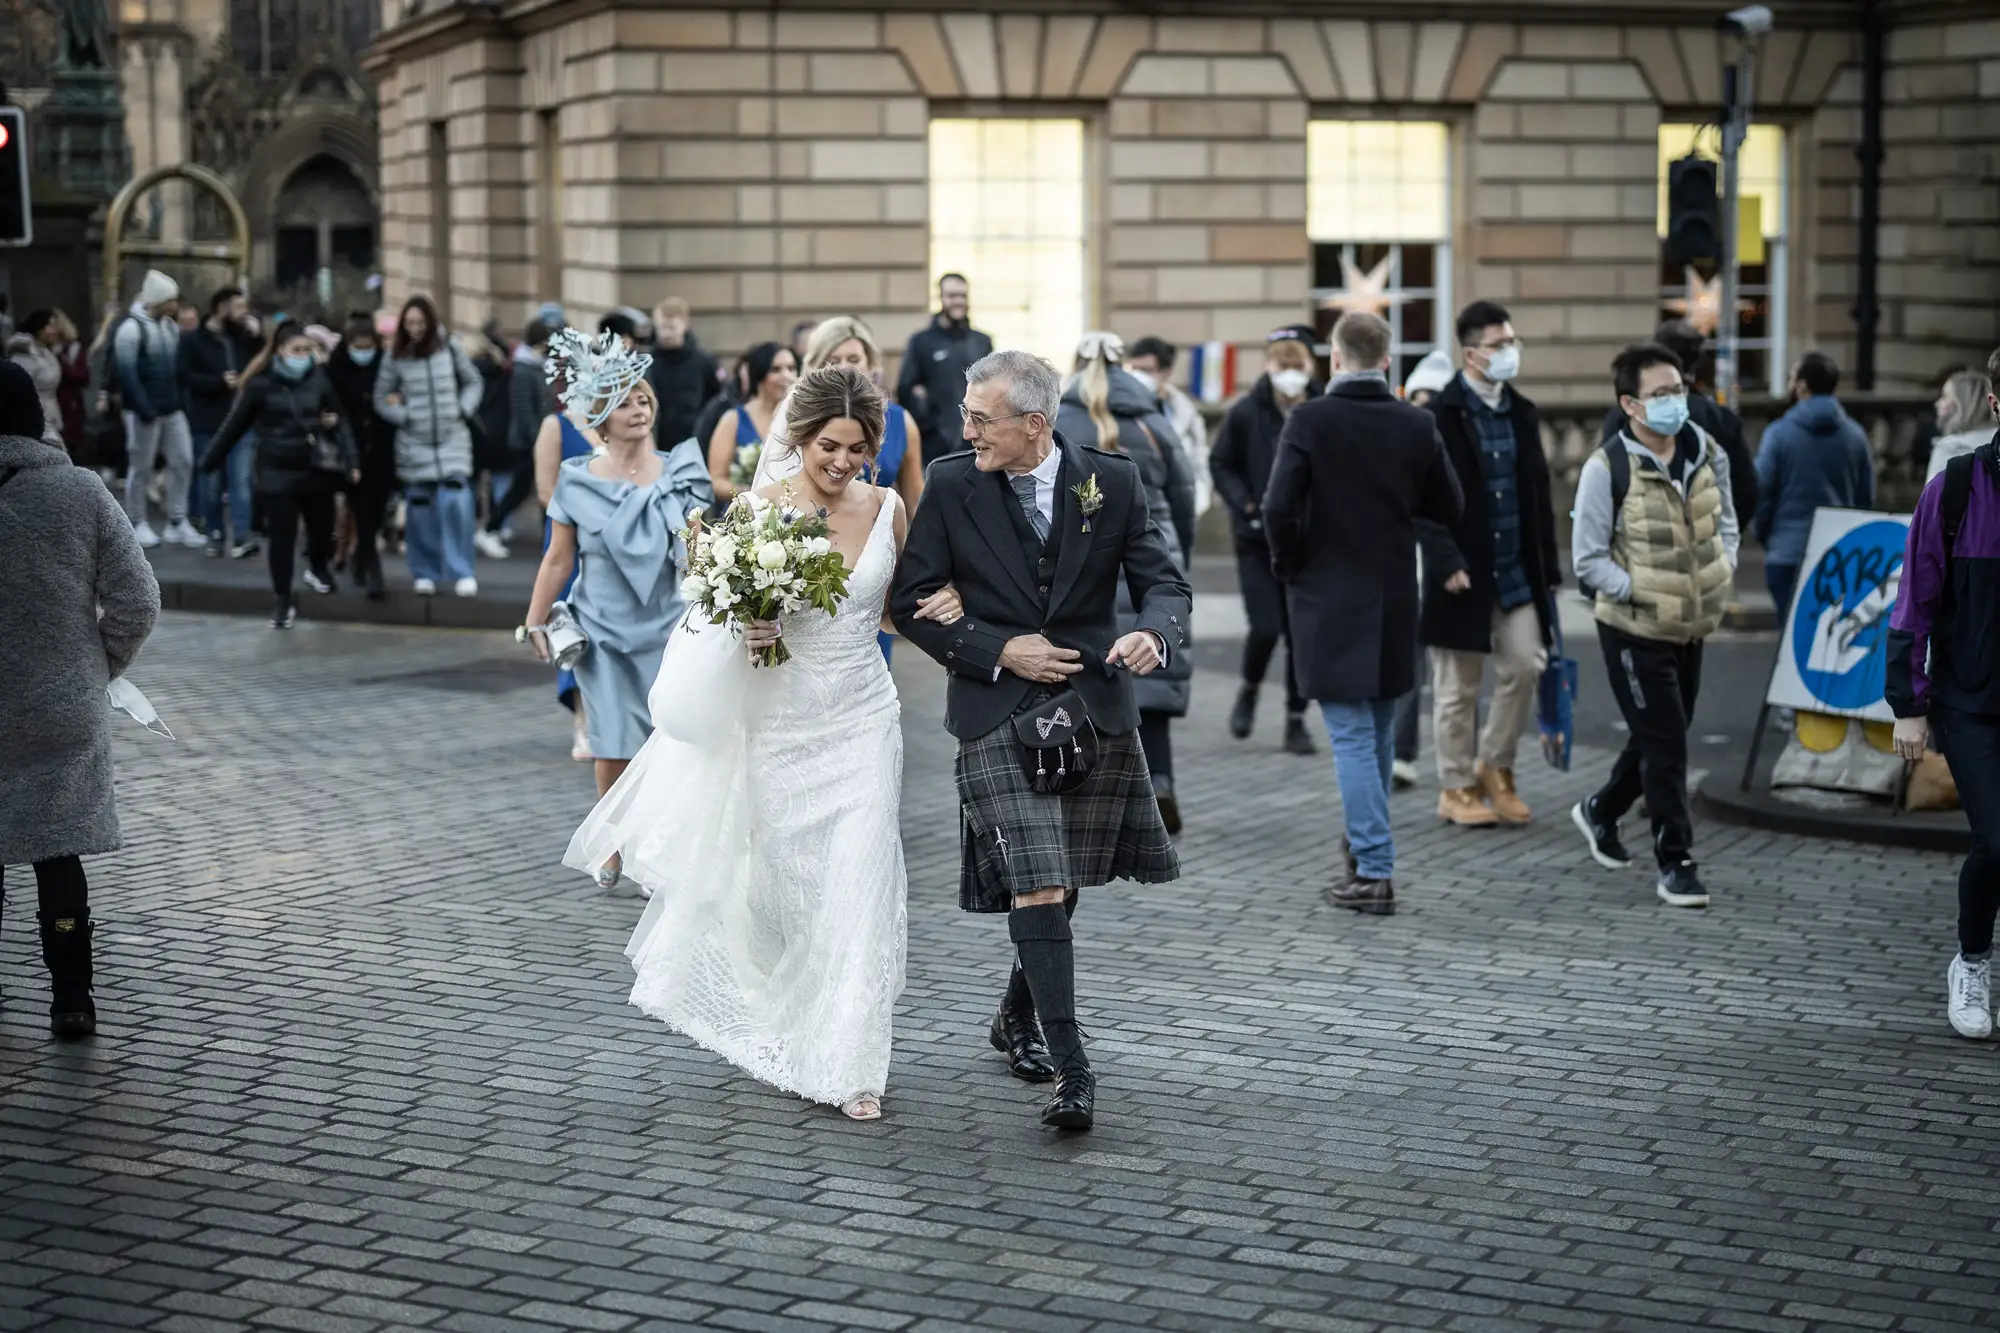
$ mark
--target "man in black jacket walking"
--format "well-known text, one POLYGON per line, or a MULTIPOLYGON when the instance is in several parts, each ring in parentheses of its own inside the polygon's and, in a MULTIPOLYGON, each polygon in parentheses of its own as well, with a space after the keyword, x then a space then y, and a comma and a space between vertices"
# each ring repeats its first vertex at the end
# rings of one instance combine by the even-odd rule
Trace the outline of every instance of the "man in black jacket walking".
MULTIPOLYGON (((722 392, 723 380, 718 361, 699 344, 690 327, 690 307, 681 297, 669 296, 658 303, 653 312, 653 328, 657 343, 651 352, 653 359, 648 376, 659 402, 654 434, 660 449, 669 451, 684 439, 697 437, 696 424, 705 405, 722 392)), ((700 443, 706 448, 707 436, 699 436, 700 443)))
POLYGON ((1334 754, 1346 826, 1347 878, 1325 891, 1329 903, 1369 914, 1393 913, 1394 843, 1389 820, 1395 704, 1416 682, 1416 523, 1451 526, 1461 514, 1462 494, 1432 417, 1397 400, 1386 380, 1392 334, 1387 323, 1373 314, 1348 312, 1333 329, 1336 375, 1326 394, 1295 409, 1285 427, 1262 506, 1275 574, 1286 585, 1295 667, 1303 693, 1319 702, 1334 754))
POLYGON ((927 460, 968 447, 959 413, 965 397, 967 369, 994 350, 991 337, 972 328, 969 319, 969 283, 961 274, 947 273, 937 283, 941 309, 929 326, 912 335, 905 349, 896 388, 896 400, 917 420, 927 460))
MULTIPOLYGON (((238 395, 241 374, 260 351, 259 342, 248 326, 248 305, 244 290, 230 285, 212 294, 207 320, 179 341, 179 371, 194 455, 198 460, 226 419, 238 395)), ((251 531, 251 475, 254 440, 244 439, 234 447, 222 471, 200 477, 198 515, 203 520, 209 557, 218 557, 225 551, 224 510, 226 497, 229 524, 234 530, 233 555, 249 556, 258 549, 251 531)))
POLYGON ((1536 406, 1512 385, 1521 364, 1521 346, 1504 307, 1479 300, 1463 310, 1455 321, 1464 370, 1425 406, 1434 416, 1466 499, 1456 524, 1420 523, 1424 560, 1424 595, 1419 641, 1432 650, 1440 818, 1462 826, 1528 823, 1532 812, 1515 790, 1513 767, 1518 741, 1531 720, 1552 634, 1553 594, 1560 581, 1549 473, 1536 406), (1477 729, 1477 697, 1488 656, 1494 659, 1497 677, 1484 731, 1477 729))

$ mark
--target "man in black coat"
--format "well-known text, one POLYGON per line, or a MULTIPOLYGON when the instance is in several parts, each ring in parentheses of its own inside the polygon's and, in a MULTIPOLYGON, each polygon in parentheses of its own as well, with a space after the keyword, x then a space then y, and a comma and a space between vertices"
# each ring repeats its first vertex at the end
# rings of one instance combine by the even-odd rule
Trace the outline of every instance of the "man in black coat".
POLYGON ((970 911, 1007 912, 1018 964, 988 1035, 1018 1078, 1058 1082, 1041 1120, 1054 1127, 1086 1129, 1093 1123, 1095 1083, 1076 1023, 1070 917, 1078 889, 1121 879, 1161 883, 1179 877, 1178 858, 1163 826, 1137 731, 1139 717, 1130 676, 1149 674, 1182 648, 1192 590, 1148 510, 1145 488, 1131 459, 1071 444, 1053 430, 1062 386, 1052 366, 1026 352, 1006 351, 983 358, 967 371, 965 450, 934 460, 909 531, 888 607, 899 632, 949 671, 946 727, 960 742, 955 770, 962 812, 961 907, 970 911), (1038 765, 1015 724, 1028 709, 1052 725, 1075 726, 1085 713, 1100 742, 1096 765, 1079 786, 1062 794, 1035 791, 1024 763, 1038 765), (917 618, 920 601, 949 584, 958 590, 964 614, 949 622, 917 618), (1138 612, 1136 628, 1120 636, 1117 615, 1128 589, 1138 612))
MULTIPOLYGON (((262 346, 249 326, 249 306, 243 289, 231 286, 218 289, 210 299, 208 316, 202 324, 180 339, 178 352, 181 386, 194 457, 201 458, 213 436, 221 429, 237 397, 242 373, 258 354, 262 346)), ((254 440, 239 442, 222 472, 200 475, 198 512, 206 530, 208 555, 221 556, 224 550, 225 500, 229 525, 234 529, 233 551, 240 556, 254 554, 257 548, 251 529, 251 477, 254 440)))
MULTIPOLYGON (((1672 320, 1659 325, 1651 341, 1672 351, 1680 361, 1688 389, 1689 418, 1716 440, 1728 458, 1733 504, 1740 534, 1751 532, 1758 504, 1760 486, 1754 456, 1745 442, 1742 423, 1738 414, 1703 393, 1695 384, 1706 340, 1699 330, 1686 320, 1672 320)), ((1626 430, 1627 416, 1616 403, 1607 411, 1602 428, 1602 442, 1608 444, 1626 430)))
POLYGON ((1561 582, 1549 472, 1536 407, 1512 385, 1521 363, 1521 346, 1504 307, 1479 300, 1465 308, 1455 322, 1464 370, 1428 403, 1465 496, 1463 515, 1455 524, 1422 523, 1425 587, 1419 640, 1432 651, 1440 818, 1464 826, 1528 823, 1533 815, 1515 789, 1513 770, 1518 742, 1532 719, 1553 630, 1554 592, 1561 582), (1490 656, 1497 675, 1485 729, 1476 728, 1480 681, 1490 656))
POLYGON ((659 401, 654 434, 661 450, 670 450, 684 439, 697 437, 705 450, 708 437, 696 435, 696 425, 706 404, 723 392, 723 378, 718 361, 701 346, 690 328, 690 308, 682 298, 669 296, 656 305, 652 322, 657 341, 647 376, 659 401))
POLYGON ((1348 312, 1333 329, 1337 376, 1325 395, 1295 409, 1285 427, 1262 508, 1276 576, 1286 585, 1295 665, 1302 693, 1319 702, 1334 754, 1346 825, 1347 879, 1326 890, 1329 903, 1372 914, 1393 913, 1394 844, 1388 814, 1396 701, 1416 682, 1416 526, 1419 520, 1449 526, 1460 518, 1464 498, 1432 417, 1397 400, 1386 380, 1392 336, 1389 324, 1371 313, 1348 312))
POLYGON ((966 393, 967 368, 994 351, 991 337, 972 328, 969 319, 969 284, 961 274, 949 273, 939 279, 938 288, 941 309, 928 326, 912 335, 906 346, 898 377, 895 399, 914 417, 919 428, 926 457, 935 458, 967 446, 958 412, 966 393))

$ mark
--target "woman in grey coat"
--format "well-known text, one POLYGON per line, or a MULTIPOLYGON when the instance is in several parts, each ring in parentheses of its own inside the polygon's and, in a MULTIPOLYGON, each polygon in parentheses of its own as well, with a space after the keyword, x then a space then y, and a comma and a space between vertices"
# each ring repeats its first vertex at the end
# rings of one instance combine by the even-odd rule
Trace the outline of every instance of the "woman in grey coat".
MULTIPOLYGON (((1065 386, 1056 422, 1058 431, 1071 443, 1126 455, 1136 463, 1146 490, 1149 513, 1186 573, 1191 554, 1195 521, 1195 489, 1191 468, 1157 393, 1122 368, 1124 346, 1114 333, 1087 333, 1077 350, 1074 374, 1065 386)), ((1167 832, 1178 833, 1180 824, 1174 781, 1169 722, 1189 711, 1192 655, 1181 650, 1167 666, 1133 683, 1140 716, 1139 734, 1167 832)), ((1128 632, 1138 622, 1135 611, 1120 608, 1120 633, 1128 632)))
POLYGON ((485 384, 463 348, 443 330, 437 310, 428 298, 416 295, 404 306, 390 355, 376 378, 373 401, 377 414, 396 430, 396 472, 405 497, 407 558, 418 595, 434 596, 442 578, 451 578, 455 595, 471 598, 479 590, 474 576, 476 501, 471 482, 474 472, 474 448, 471 425, 483 398, 485 384))
POLYGON ((18 365, 0 361, 0 605, 10 609, 10 630, 0 641, 0 807, 0 866, 32 864, 37 884, 41 944, 52 983, 51 1030, 61 1038, 94 1032, 90 915, 81 857, 117 850, 121 836, 114 801, 108 684, 126 670, 154 625, 159 607, 158 586, 122 508, 94 473, 73 466, 65 452, 43 441, 42 406, 32 380, 18 365))

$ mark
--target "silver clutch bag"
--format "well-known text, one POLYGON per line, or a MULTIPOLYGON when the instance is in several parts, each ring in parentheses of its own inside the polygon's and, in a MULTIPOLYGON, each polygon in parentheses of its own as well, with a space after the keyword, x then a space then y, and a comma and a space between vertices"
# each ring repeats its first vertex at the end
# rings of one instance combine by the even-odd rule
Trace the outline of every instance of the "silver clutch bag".
POLYGON ((590 641, 567 602, 559 600, 552 604, 544 630, 547 637, 552 662, 559 670, 571 670, 590 647, 590 641))

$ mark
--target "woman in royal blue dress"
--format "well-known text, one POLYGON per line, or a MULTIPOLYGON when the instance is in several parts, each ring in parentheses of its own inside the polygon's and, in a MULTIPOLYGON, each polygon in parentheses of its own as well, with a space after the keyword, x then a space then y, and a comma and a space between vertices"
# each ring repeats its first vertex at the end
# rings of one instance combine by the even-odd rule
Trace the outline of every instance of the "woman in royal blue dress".
POLYGON ((746 353, 747 396, 741 404, 724 413, 705 443, 707 466, 717 501, 725 507, 741 489, 747 489, 741 474, 755 474, 755 467, 739 467, 739 455, 753 449, 761 452, 764 441, 770 439, 774 419, 797 378, 797 364, 791 349, 777 342, 758 343, 746 353))
MULTIPOLYGON (((924 486, 923 441, 913 416, 897 403, 886 403, 883 439, 871 472, 876 485, 894 488, 904 503, 905 511, 913 513, 924 486)), ((817 326, 808 339, 804 374, 830 366, 845 366, 873 379, 880 387, 882 362, 879 346, 867 325, 855 316, 835 316, 817 326)), ((789 477, 800 469, 797 453, 781 449, 766 452, 760 459, 756 484, 760 486, 789 477)), ((772 421, 772 432, 783 432, 789 404, 782 405, 772 421)), ((886 659, 889 655, 894 636, 884 633, 878 637, 886 659)))

